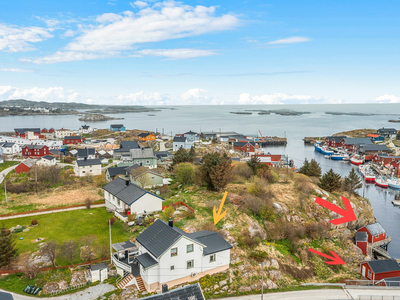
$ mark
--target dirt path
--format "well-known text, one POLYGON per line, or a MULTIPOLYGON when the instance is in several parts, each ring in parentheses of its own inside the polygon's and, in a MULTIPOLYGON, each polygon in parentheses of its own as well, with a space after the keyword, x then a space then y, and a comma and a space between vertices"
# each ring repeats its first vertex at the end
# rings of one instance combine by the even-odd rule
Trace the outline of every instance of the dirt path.
MULTIPOLYGON (((51 213, 55 213, 69 211, 82 209, 86 209, 86 207, 84 206, 79 206, 81 207, 77 207, 62 209, 51 210, 42 212, 31 213, 15 215, 11 216, 1 217, 0 220, 11 219, 20 218, 30 216, 47 214, 51 213)), ((91 205, 91 208, 103 207, 106 205, 104 204, 94 204, 96 205, 91 205)))

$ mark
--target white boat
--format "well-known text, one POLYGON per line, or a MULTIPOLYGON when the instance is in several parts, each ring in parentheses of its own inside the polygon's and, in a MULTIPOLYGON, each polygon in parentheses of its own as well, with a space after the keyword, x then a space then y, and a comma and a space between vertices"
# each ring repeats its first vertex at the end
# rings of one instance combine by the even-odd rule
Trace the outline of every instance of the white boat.
POLYGON ((360 156, 358 155, 354 155, 350 158, 350 162, 355 165, 362 165, 364 163, 364 159, 360 156))
POLYGON ((344 160, 349 159, 349 155, 348 155, 344 153, 335 153, 331 155, 331 159, 334 160, 344 160))
POLYGON ((375 184, 380 187, 383 188, 388 188, 388 183, 386 179, 382 177, 377 177, 375 181, 375 184))
POLYGON ((393 200, 391 201, 393 205, 398 206, 400 206, 400 200, 393 200))
POLYGON ((388 186, 391 188, 396 189, 400 189, 400 180, 396 179, 389 179, 388 182, 388 186))

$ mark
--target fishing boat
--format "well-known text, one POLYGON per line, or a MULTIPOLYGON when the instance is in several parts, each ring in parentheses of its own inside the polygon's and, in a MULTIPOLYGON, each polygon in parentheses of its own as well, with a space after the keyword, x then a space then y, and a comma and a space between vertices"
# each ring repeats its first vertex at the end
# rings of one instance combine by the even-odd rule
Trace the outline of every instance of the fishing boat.
POLYGON ((376 178, 375 174, 374 174, 370 172, 369 172, 365 174, 365 181, 368 183, 374 183, 376 178))
POLYGON ((334 160, 345 160, 349 158, 349 155, 348 155, 344 153, 335 153, 331 155, 331 159, 334 160))
POLYGON ((330 155, 334 154, 334 151, 329 149, 328 147, 324 146, 325 147, 321 147, 321 153, 325 155, 330 155))
POLYGON ((351 164, 357 165, 361 165, 364 163, 364 159, 361 156, 357 155, 353 155, 350 159, 351 164))
POLYGON ((388 182, 388 186, 391 188, 396 189, 400 189, 400 181, 397 179, 389 179, 388 182))
POLYGON ((314 145, 315 151, 320 152, 321 152, 321 149, 322 147, 320 142, 315 142, 314 145))
POLYGON ((400 206, 400 200, 393 200, 391 201, 394 206, 400 206))
POLYGON ((375 184, 380 187, 383 188, 388 188, 388 183, 386 179, 382 177, 377 177, 375 180, 375 184))

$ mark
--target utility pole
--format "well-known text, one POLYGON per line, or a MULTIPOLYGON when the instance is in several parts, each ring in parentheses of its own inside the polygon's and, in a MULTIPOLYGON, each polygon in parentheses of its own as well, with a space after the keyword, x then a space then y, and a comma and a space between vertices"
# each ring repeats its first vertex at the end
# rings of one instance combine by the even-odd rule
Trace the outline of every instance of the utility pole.
POLYGON ((6 204, 8 200, 7 195, 6 182, 6 178, 5 180, 6 175, 3 175, 4 184, 5 194, 5 198, 6 204))
POLYGON ((261 268, 262 279, 262 283, 261 296, 261 300, 263 300, 263 288, 264 284, 263 269, 263 263, 261 263, 261 266, 262 270, 261 268))
POLYGON ((34 164, 35 172, 35 179, 36 191, 36 195, 38 191, 37 190, 37 173, 36 160, 35 162, 35 166, 34 164))
POLYGON ((109 219, 109 228, 110 244, 110 259, 112 263, 112 246, 111 231, 111 221, 109 219))

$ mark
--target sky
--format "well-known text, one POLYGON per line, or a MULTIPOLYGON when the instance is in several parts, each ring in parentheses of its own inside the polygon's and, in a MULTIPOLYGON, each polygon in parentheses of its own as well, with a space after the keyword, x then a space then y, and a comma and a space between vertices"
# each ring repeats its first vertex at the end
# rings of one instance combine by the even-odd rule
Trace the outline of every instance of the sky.
POLYGON ((400 1, 341 1, 302 0, 290 1, 234 1, 214 0, 192 1, 138 1, 106 0, 86 1, 0 0, 0 100, 13 99, 58 102, 78 102, 98 104, 129 105, 307 104, 346 103, 400 103, 400 17, 400 1))

